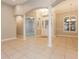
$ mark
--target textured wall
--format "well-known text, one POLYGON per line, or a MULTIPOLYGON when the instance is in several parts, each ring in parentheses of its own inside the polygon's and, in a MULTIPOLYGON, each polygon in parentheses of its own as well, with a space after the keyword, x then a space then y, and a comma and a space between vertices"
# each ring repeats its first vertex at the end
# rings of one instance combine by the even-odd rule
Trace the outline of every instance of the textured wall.
MULTIPOLYGON (((77 17, 77 11, 75 10, 76 11, 66 12, 61 11, 63 12, 61 13, 57 13, 56 16, 56 35, 68 35, 73 36, 77 36, 78 31, 77 30, 77 29, 78 28, 76 24, 76 32, 65 32, 64 29, 64 17, 67 16, 72 16, 73 15, 77 17)), ((78 22, 78 18, 77 21, 78 22)), ((79 23, 77 23, 77 24, 78 24, 79 23)))

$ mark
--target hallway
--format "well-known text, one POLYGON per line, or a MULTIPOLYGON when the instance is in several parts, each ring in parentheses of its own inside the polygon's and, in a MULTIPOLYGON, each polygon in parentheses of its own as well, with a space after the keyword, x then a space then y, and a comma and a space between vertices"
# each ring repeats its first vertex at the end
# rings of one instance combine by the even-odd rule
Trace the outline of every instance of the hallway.
POLYGON ((1 46, 2 51, 1 49, 2 53, 0 54, 2 54, 2 58, 0 59, 77 59, 77 38, 75 37, 71 38, 71 37, 66 38, 68 37, 58 37, 54 38, 54 40, 52 42, 52 48, 48 48, 47 43, 48 45, 47 38, 42 38, 32 39, 34 40, 30 39, 22 40, 22 38, 18 37, 17 41, 16 39, 14 40, 10 40, 6 42, 2 42, 2 48, 1 46))

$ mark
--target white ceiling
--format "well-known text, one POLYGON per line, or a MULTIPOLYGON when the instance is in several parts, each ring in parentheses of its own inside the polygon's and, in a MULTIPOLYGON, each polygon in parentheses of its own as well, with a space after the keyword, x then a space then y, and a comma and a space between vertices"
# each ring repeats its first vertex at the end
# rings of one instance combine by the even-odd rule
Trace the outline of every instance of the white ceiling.
POLYGON ((12 6, 19 4, 23 4, 28 1, 26 0, 1 0, 2 2, 12 6))
POLYGON ((7 4, 12 6, 15 6, 15 5, 23 5, 23 10, 26 10, 24 12, 28 12, 28 11, 36 8, 48 7, 50 4, 52 4, 52 6, 56 6, 56 7, 54 7, 54 8, 56 12, 62 12, 62 11, 66 12, 66 11, 69 11, 70 10, 71 11, 71 10, 76 10, 77 9, 77 0, 65 0, 65 1, 64 0, 1 0, 3 2, 7 4), (61 1, 63 1, 62 3, 61 1), (72 7, 71 4, 72 4, 72 7), (60 2, 61 2, 61 3, 60 2), (59 4, 60 3, 60 4, 59 4), (58 4, 58 5, 57 4, 58 4), (56 5, 57 5, 57 6, 56 5))
POLYGON ((30 0, 23 5, 25 6, 23 6, 25 11, 23 12, 26 13, 34 9, 43 8, 47 8, 51 3, 53 7, 54 6, 58 4, 62 1, 64 0, 30 0))
POLYGON ((44 7, 42 8, 48 7, 51 3, 53 7, 54 6, 58 4, 62 1, 65 1, 63 0, 1 0, 2 2, 12 6, 18 5, 22 5, 24 7, 20 8, 23 9, 23 13, 25 13, 33 9, 37 8, 41 8, 44 7))
POLYGON ((56 0, 0 0, 3 2, 10 5, 15 6, 13 5, 24 4, 47 4, 47 5, 54 2, 56 0))
POLYGON ((55 9, 56 13, 59 13, 64 12, 77 10, 77 6, 78 4, 77 0, 66 0, 62 2, 53 8, 55 9))

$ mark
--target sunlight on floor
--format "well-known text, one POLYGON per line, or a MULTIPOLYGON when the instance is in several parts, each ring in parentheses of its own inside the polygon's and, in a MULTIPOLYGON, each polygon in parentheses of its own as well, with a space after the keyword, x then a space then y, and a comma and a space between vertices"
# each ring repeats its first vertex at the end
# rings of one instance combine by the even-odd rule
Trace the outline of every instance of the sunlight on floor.
POLYGON ((2 42, 1 48, 2 50, 2 54, 1 52, 2 56, 1 54, 2 58, 0 59, 77 59, 77 38, 72 38, 60 37, 56 37, 52 42, 52 48, 48 48, 48 47, 47 43, 48 45, 47 38, 41 38, 33 39, 29 39, 23 40, 19 38, 20 39, 8 41, 6 42, 2 42))

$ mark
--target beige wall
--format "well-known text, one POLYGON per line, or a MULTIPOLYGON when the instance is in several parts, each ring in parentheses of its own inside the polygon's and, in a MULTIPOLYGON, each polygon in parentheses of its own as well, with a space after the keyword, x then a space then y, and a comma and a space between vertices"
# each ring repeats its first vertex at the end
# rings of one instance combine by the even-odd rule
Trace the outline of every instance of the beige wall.
MULTIPOLYGON (((73 16, 73 15, 77 17, 77 11, 76 10, 74 11, 70 12, 72 11, 68 12, 69 11, 65 12, 62 11, 62 13, 56 13, 56 35, 62 35, 73 36, 77 36, 77 32, 78 33, 76 29, 76 32, 65 32, 64 29, 64 23, 63 25, 64 21, 64 17, 67 16, 73 16)), ((78 23, 78 18, 77 21, 78 23)), ((76 27, 77 29, 77 26, 76 27)))
POLYGON ((13 9, 14 11, 13 7, 10 6, 3 3, 1 3, 1 39, 3 40, 4 39, 11 38, 15 38, 16 36, 16 21, 14 17, 14 16, 13 12, 14 13, 13 9))
MULTIPOLYGON (((60 35, 71 36, 77 36, 77 29, 76 31, 76 32, 65 32, 64 29, 64 23, 63 25, 64 21, 64 17, 66 16, 70 16, 73 15, 77 16, 77 11, 75 10, 76 11, 68 12, 70 11, 63 12, 63 11, 59 13, 52 12, 54 23, 52 22, 54 26, 54 30, 56 37, 58 35, 62 36, 60 35)), ((18 25, 18 34, 23 34, 23 20, 21 20, 23 19, 19 20, 18 25)), ((25 15, 28 16, 32 16, 37 18, 35 19, 39 18, 36 12, 34 11, 36 10, 34 10, 29 12, 25 15)), ((75 27, 77 28, 77 26, 75 27)), ((77 21, 78 21, 78 20, 77 19, 77 21)), ((78 23, 77 22, 77 24, 78 24, 78 23)))
POLYGON ((23 16, 16 16, 16 20, 17 26, 17 35, 23 35, 23 16))

